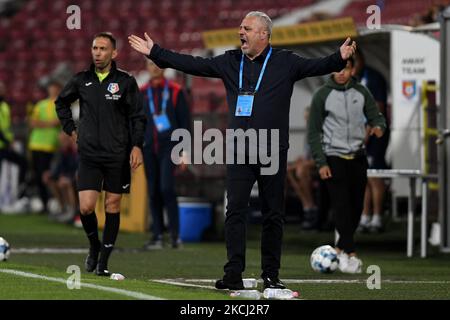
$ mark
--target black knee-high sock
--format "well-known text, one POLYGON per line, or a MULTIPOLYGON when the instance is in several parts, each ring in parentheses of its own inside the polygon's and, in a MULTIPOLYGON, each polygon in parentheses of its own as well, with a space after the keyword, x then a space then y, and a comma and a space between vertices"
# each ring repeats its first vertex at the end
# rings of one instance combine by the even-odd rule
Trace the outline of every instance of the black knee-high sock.
POLYGON ((95 212, 90 213, 92 214, 88 214, 86 215, 80 214, 80 217, 83 227, 88 238, 90 243, 90 246, 93 248, 99 249, 101 244, 100 243, 98 236, 98 225, 97 218, 95 212))
POLYGON ((103 243, 100 256, 99 262, 102 266, 106 267, 110 255, 114 247, 115 242, 119 231, 120 221, 120 213, 111 213, 105 212, 106 219, 105 220, 105 225, 103 235, 103 243))

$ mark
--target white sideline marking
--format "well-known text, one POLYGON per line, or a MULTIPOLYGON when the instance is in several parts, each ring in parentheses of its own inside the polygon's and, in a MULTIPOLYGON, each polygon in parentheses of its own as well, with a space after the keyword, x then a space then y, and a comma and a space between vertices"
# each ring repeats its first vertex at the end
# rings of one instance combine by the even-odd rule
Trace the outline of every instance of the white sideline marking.
POLYGON ((155 280, 151 280, 151 281, 164 284, 176 285, 178 286, 191 287, 209 289, 218 290, 213 286, 209 286, 201 285, 191 284, 184 282, 179 282, 182 281, 186 281, 188 280, 180 279, 176 279, 178 280, 172 279, 163 279, 159 280, 157 279, 153 279, 155 280))
MULTIPOLYGON (((341 284, 362 283, 366 283, 367 279, 281 279, 284 283, 289 284, 309 284, 322 283, 327 284, 334 283, 341 284)), ((382 283, 403 284, 450 284, 450 281, 418 280, 393 280, 387 279, 382 281, 382 283)), ((177 283, 181 283, 179 281, 199 283, 215 283, 216 280, 212 279, 166 279, 166 281, 172 281, 177 283)), ((258 283, 262 283, 262 279, 258 279, 258 283)))
POLYGON ((73 249, 67 248, 12 248, 11 250, 11 254, 83 254, 88 253, 88 249, 78 248, 71 248, 73 249))
MULTIPOLYGON (((153 296, 138 292, 115 288, 102 286, 98 285, 85 283, 81 283, 81 287, 95 289, 103 291, 115 293, 138 299, 145 300, 165 300, 159 297, 153 296)), ((43 280, 66 284, 67 280, 62 278, 58 278, 45 276, 40 275, 11 269, 0 269, 0 272, 13 275, 43 280)))

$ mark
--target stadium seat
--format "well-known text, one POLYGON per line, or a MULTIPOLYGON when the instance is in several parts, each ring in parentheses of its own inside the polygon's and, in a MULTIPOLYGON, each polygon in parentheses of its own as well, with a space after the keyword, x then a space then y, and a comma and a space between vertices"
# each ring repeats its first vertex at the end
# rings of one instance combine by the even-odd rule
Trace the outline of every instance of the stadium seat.
MULTIPOLYGON (((4 28, 0 29, 0 39, 9 44, 0 54, 0 74, 2 79, 17 79, 18 85, 8 84, 10 88, 22 88, 24 82, 35 83, 47 72, 51 72, 60 62, 68 61, 75 70, 85 69, 89 65, 90 55, 89 48, 93 34, 103 31, 111 31, 118 37, 120 53, 118 59, 123 69, 138 70, 144 68, 140 56, 133 53, 127 44, 126 37, 131 33, 141 34, 146 31, 152 34, 156 42, 174 50, 190 52, 203 47, 201 31, 223 28, 237 28, 242 18, 248 11, 257 9, 269 12, 274 18, 293 9, 313 4, 316 0, 278 0, 275 6, 273 0, 262 0, 257 2, 257 8, 253 0, 206 0, 202 1, 184 0, 147 1, 142 0, 119 2, 111 0, 94 1, 81 0, 76 3, 82 10, 82 29, 68 31, 65 24, 66 19, 61 19, 61 11, 73 3, 68 0, 36 0, 26 2, 21 10, 3 23, 4 28), (17 70, 21 73, 30 61, 36 61, 32 71, 26 76, 17 77, 17 70), (13 66, 9 63, 12 58, 21 61, 13 66)), ((387 1, 383 11, 383 23, 404 23, 412 13, 426 10, 434 0, 411 0, 405 3, 401 1, 387 1)), ((351 1, 340 16, 353 16, 356 22, 360 24, 365 23, 366 16, 360 14, 373 2, 372 0, 351 1)), ((198 91, 199 110, 203 110, 209 93, 220 94, 216 85, 208 82, 199 85, 194 81, 192 92, 198 91)), ((42 94, 26 89, 22 94, 29 102, 42 94)), ((15 97, 17 101, 23 98, 15 97)))

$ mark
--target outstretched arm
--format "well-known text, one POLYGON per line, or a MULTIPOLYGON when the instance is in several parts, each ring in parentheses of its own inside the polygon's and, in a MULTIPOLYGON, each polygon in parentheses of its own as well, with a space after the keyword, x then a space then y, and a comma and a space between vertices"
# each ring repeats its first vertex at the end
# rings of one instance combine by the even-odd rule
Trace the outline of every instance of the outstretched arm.
POLYGON ((292 70, 294 79, 298 80, 302 79, 306 77, 317 76, 328 74, 332 72, 337 72, 343 69, 346 65, 346 60, 353 56, 355 52, 356 48, 356 43, 354 40, 350 46, 351 39, 347 38, 338 51, 328 56, 320 58, 310 59, 302 57, 296 54, 292 54, 294 61, 292 70))
POLYGON ((196 57, 189 55, 177 53, 163 48, 154 43, 152 39, 146 33, 144 34, 145 40, 135 35, 132 35, 128 37, 130 45, 133 49, 155 62, 160 68, 172 68, 193 75, 207 77, 221 78, 222 74, 220 66, 224 55, 218 57, 210 58, 196 57))

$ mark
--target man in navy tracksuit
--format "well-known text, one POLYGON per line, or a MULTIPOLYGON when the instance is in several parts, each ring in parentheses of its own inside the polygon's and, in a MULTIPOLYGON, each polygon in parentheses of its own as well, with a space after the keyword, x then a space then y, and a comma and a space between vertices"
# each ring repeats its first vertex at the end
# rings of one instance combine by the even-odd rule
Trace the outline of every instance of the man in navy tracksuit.
MULTIPOLYGON (((216 282, 215 287, 219 289, 244 290, 242 275, 246 266, 246 218, 251 191, 254 183, 258 182, 263 218, 261 240, 261 265, 264 288, 286 288, 279 278, 283 230, 284 200, 284 191, 287 163, 287 153, 289 146, 289 119, 291 98, 295 82, 307 77, 327 74, 344 68, 347 59, 352 56, 357 45, 348 38, 338 51, 326 57, 315 59, 307 59, 287 50, 272 48, 270 41, 272 30, 272 21, 265 13, 253 11, 248 13, 239 27, 240 50, 230 50, 220 55, 210 58, 204 58, 178 53, 165 49, 154 43, 148 34, 144 34, 145 40, 135 35, 128 36, 129 42, 132 48, 146 56, 162 68, 173 68, 192 75, 222 79, 225 86, 229 111, 229 129, 236 133, 248 130, 273 134, 278 134, 278 143, 261 142, 256 146, 262 150, 270 150, 271 154, 276 160, 276 172, 266 174, 267 165, 260 161, 254 165, 244 159, 243 163, 227 162, 226 188, 227 194, 227 203, 225 223, 225 235, 227 251, 227 262, 224 267, 224 276, 216 282)), ((251 154, 244 147, 243 154, 248 158, 258 152, 251 154)), ((235 141, 230 141, 229 146, 237 151, 235 141)))
POLYGON ((147 66, 151 79, 141 90, 143 95, 145 110, 148 119, 145 136, 144 153, 144 161, 149 193, 150 208, 152 217, 152 239, 145 245, 145 249, 161 249, 163 245, 163 232, 164 228, 163 217, 163 207, 167 209, 172 248, 177 248, 181 242, 179 238, 179 215, 175 189, 174 164, 171 159, 171 153, 175 142, 170 141, 173 130, 180 128, 190 130, 190 115, 185 96, 180 85, 164 78, 164 69, 159 68, 149 59, 147 66))

